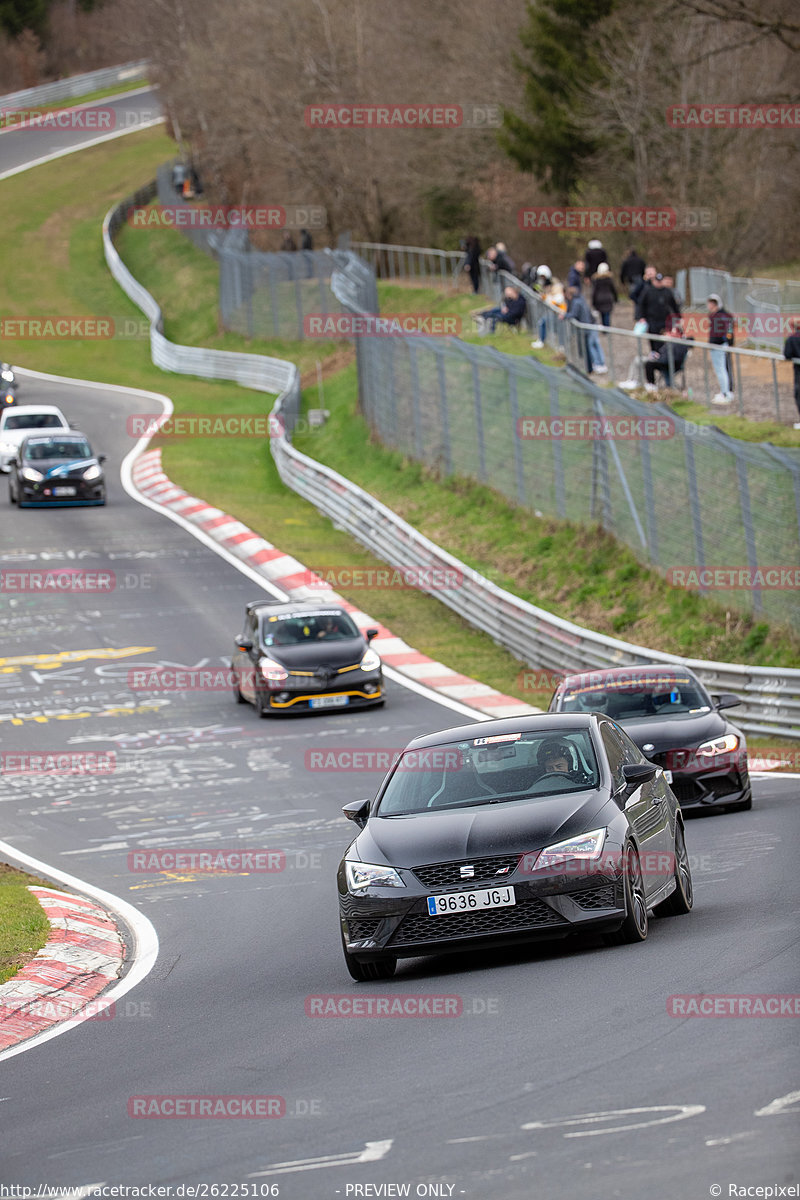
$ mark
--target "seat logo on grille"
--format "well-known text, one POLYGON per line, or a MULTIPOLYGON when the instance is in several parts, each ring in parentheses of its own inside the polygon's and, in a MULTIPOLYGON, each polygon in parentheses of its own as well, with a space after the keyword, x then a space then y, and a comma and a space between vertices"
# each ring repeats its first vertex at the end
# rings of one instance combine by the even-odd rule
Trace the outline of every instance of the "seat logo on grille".
POLYGON ((461 878, 473 878, 475 875, 475 870, 474 865, 462 865, 460 868, 460 872, 461 878))

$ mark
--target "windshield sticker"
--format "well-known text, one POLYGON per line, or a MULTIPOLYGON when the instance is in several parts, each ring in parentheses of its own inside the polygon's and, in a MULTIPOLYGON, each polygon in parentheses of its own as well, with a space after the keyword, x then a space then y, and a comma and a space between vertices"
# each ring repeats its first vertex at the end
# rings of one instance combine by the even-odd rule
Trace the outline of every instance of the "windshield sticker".
POLYGON ((511 733, 513 734, 496 735, 474 739, 472 743, 475 746, 481 746, 496 743, 517 741, 522 737, 521 733, 511 733))

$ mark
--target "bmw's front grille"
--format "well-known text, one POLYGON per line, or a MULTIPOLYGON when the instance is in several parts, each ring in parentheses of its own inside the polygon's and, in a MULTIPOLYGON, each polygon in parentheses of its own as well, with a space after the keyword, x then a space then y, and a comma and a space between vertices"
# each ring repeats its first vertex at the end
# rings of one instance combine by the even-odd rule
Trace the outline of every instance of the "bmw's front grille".
POLYGON ((388 944, 393 947, 407 946, 448 940, 454 938, 465 938, 568 924, 565 918, 539 899, 522 900, 514 906, 505 906, 487 910, 481 913, 466 912, 434 917, 421 913, 406 916, 391 938, 388 944))
POLYGON ((585 911, 617 907, 615 889, 612 884, 604 887, 578 892, 569 893, 567 897, 585 911))
POLYGON ((437 890, 452 887, 470 886, 479 881, 490 881, 494 883, 507 879, 516 868, 520 856, 516 854, 480 859, 466 860, 415 867, 411 869, 424 887, 437 890), (462 875, 461 867, 473 867, 474 874, 462 875))

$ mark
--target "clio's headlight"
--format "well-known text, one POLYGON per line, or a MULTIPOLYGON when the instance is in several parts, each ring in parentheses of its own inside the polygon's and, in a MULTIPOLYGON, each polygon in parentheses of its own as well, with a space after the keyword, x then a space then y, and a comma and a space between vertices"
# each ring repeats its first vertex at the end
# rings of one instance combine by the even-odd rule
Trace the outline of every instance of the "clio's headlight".
POLYGON ((368 864, 357 861, 348 860, 345 862, 348 888, 352 892, 358 892, 370 887, 405 887, 404 883, 396 870, 388 866, 368 864))
POLYGON ((379 668, 381 663, 380 657, 375 650, 370 647, 364 655, 361 661, 360 666, 363 671, 373 671, 379 668))

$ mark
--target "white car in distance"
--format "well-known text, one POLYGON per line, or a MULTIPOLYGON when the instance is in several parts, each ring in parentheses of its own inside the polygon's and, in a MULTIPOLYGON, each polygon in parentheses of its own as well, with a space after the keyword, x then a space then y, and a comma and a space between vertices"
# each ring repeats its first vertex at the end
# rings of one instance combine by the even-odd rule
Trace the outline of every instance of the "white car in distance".
POLYGON ((22 405, 7 409, 0 413, 0 472, 8 473, 12 461, 22 440, 29 434, 38 431, 70 430, 71 426, 59 408, 45 405, 22 405))

